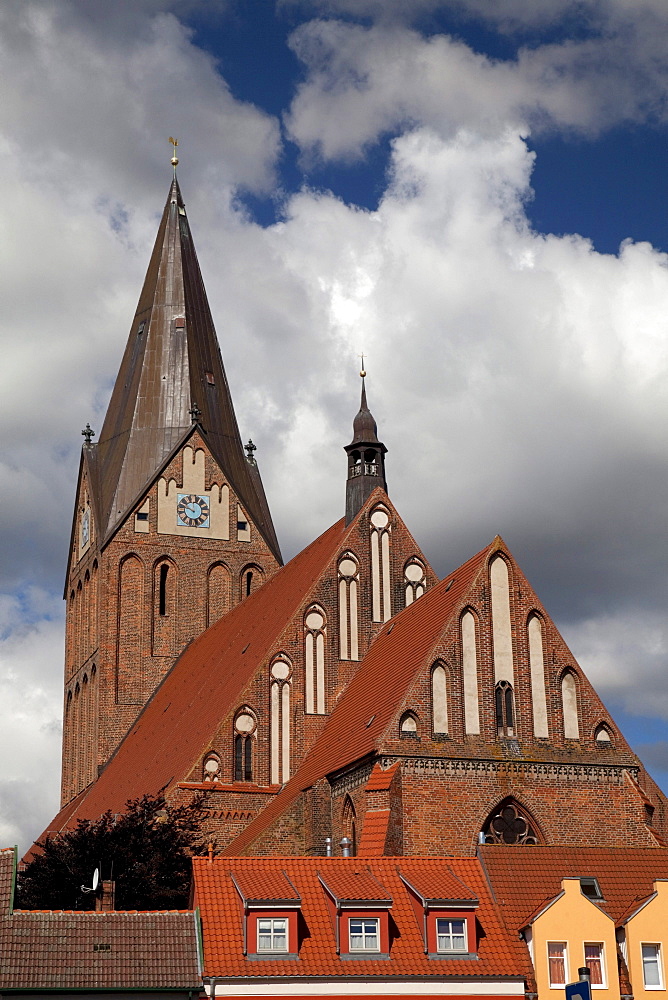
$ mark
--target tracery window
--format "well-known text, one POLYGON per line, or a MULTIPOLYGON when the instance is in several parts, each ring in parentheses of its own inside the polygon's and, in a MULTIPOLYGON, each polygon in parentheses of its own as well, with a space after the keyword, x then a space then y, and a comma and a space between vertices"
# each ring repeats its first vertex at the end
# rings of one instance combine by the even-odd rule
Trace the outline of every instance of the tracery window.
POLYGON ((220 779, 220 774, 221 762, 219 756, 214 753, 210 753, 205 758, 203 766, 203 773, 202 777, 204 782, 218 782, 220 779))
POLYGON ((493 844, 535 845, 539 843, 538 836, 531 822, 516 803, 512 801, 505 800, 489 817, 482 831, 484 844, 493 844))
POLYGON ((405 604, 407 606, 411 604, 425 592, 426 586, 426 575, 424 566, 416 559, 412 559, 405 565, 404 571, 405 604))
POLYGON ((370 516, 371 545, 372 605, 372 621, 377 622, 387 621, 391 616, 390 538, 391 529, 389 515, 383 507, 377 507, 370 516))
POLYGON ((256 729, 256 720, 249 710, 244 708, 237 714, 234 724, 234 781, 253 781, 253 745, 256 729))
POLYGON ((346 552, 340 560, 338 566, 339 616, 339 659, 355 661, 359 660, 358 641, 358 604, 359 582, 359 564, 357 558, 350 552, 346 552))
POLYGON ((495 692, 495 710, 497 731, 499 735, 514 736, 514 719, 513 690, 511 685, 506 681, 501 681, 496 685, 495 692))
POLYGON ((326 618, 324 610, 317 604, 308 609, 304 619, 305 640, 305 711, 309 714, 325 714, 325 656, 326 618))
POLYGON ((290 709, 292 665, 286 656, 280 656, 273 661, 270 668, 271 704, 270 754, 271 762, 271 784, 281 784, 288 781, 290 774, 290 709))

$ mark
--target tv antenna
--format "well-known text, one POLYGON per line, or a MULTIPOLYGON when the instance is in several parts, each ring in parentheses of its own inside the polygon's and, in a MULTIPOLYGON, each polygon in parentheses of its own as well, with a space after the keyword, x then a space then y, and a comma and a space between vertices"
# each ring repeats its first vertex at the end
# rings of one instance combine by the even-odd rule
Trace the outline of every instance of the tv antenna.
POLYGON ((99 882, 99 868, 96 868, 93 874, 92 883, 92 887, 88 887, 83 885, 80 888, 82 892, 87 893, 92 892, 96 892, 99 882))

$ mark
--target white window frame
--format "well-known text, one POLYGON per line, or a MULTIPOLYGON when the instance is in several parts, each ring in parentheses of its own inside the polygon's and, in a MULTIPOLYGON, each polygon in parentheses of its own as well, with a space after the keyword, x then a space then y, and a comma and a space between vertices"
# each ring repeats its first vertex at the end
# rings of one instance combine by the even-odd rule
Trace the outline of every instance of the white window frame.
POLYGON ((567 941, 546 941, 547 970, 550 989, 559 989, 563 990, 565 985, 569 982, 568 944, 567 941), (564 979, 564 983, 553 983, 551 976, 551 969, 549 948, 550 944, 556 945, 557 944, 563 945, 564 979))
POLYGON ((655 942, 640 942, 640 956, 642 969, 644 989, 652 991, 661 990, 665 990, 665 981, 663 973, 662 950, 661 943, 655 942), (658 985, 649 985, 646 983, 645 970, 645 963, 643 951, 644 948, 654 948, 656 951, 656 955, 659 983, 658 985))
POLYGON ((586 947, 598 947, 600 951, 599 959, 600 963, 602 983, 596 984, 590 981, 591 989, 608 989, 605 953, 605 942, 585 941, 583 947, 584 965, 587 965, 586 952, 586 947))
POLYGON ((380 919, 377 917, 349 917, 348 921, 349 941, 349 949, 350 953, 380 953, 380 919), (361 924, 361 932, 354 935, 352 929, 353 923, 357 923, 361 924), (353 936, 362 938, 362 943, 361 947, 353 944, 353 936), (372 947, 367 945, 367 938, 375 937, 376 941, 376 945, 372 947), (368 928, 372 923, 375 929, 372 931, 368 928))
POLYGON ((276 953, 287 953, 289 940, 288 935, 289 925, 287 917, 257 917, 257 954, 276 953), (269 948, 261 944, 261 937, 269 936, 271 943, 269 948), (278 937, 282 937, 284 941, 284 946, 277 946, 275 942, 278 937), (270 925, 268 929, 260 929, 263 923, 270 925))
POLYGON ((442 954, 463 954, 468 953, 468 935, 467 920, 464 918, 458 918, 436 917, 436 937, 437 953, 442 954), (463 948, 455 948, 453 945, 454 938, 463 938, 463 948), (462 933, 456 933, 452 928, 454 924, 462 924, 462 933), (450 947, 441 947, 441 938, 449 939, 450 947), (440 931, 439 924, 448 924, 448 930, 440 931))

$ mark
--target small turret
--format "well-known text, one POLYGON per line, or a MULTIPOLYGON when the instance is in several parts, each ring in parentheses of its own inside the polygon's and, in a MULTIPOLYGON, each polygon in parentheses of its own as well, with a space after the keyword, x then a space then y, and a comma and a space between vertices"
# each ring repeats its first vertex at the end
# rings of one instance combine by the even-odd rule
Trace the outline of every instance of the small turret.
POLYGON ((387 492, 387 485, 385 476, 384 457, 388 449, 377 437, 377 425, 367 405, 365 381, 366 373, 363 368, 360 373, 362 380, 361 401, 360 408, 353 422, 353 440, 345 449, 348 456, 348 474, 346 488, 346 525, 352 521, 375 488, 380 487, 387 492))

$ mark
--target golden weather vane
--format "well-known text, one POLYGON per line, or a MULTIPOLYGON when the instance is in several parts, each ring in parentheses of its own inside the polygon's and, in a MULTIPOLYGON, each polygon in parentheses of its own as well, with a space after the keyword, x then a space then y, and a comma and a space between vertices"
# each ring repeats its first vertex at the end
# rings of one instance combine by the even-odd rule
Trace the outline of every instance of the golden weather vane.
POLYGON ((178 140, 170 136, 169 141, 173 147, 173 155, 171 159, 171 163, 175 170, 179 162, 176 152, 178 145, 178 140))
POLYGON ((361 365, 360 376, 363 378, 367 377, 366 376, 366 372, 364 368, 364 364, 365 354, 361 353, 362 354, 358 355, 361 359, 361 365))

